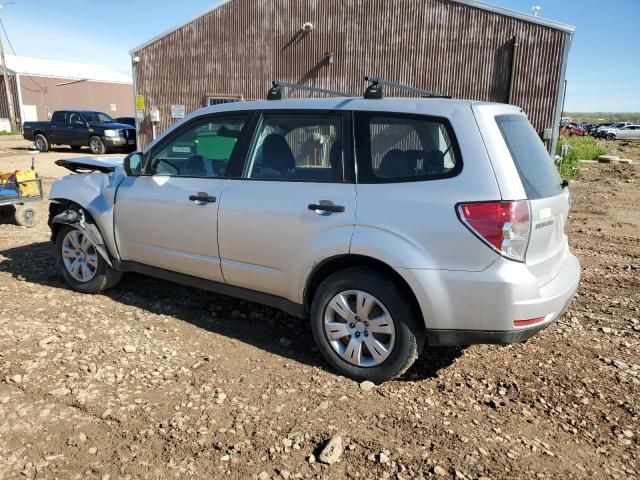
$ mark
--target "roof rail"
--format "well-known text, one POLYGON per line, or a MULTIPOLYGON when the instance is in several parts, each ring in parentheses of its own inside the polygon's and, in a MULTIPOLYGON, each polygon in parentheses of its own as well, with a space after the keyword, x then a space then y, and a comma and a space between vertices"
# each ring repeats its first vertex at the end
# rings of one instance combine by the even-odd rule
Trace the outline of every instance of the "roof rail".
POLYGON ((281 88, 287 88, 328 94, 343 97, 354 97, 352 94, 334 90, 304 85, 278 81, 274 81, 271 88, 269 90, 267 96, 267 100, 282 100, 282 92, 281 88))
POLYGON ((451 98, 451 96, 441 94, 437 92, 418 88, 412 86, 391 82, 379 77, 373 76, 365 76, 365 80, 371 83, 367 88, 364 95, 364 98, 369 99, 379 99, 383 98, 384 94, 383 86, 386 86, 400 90, 408 91, 420 94, 422 98, 451 98))

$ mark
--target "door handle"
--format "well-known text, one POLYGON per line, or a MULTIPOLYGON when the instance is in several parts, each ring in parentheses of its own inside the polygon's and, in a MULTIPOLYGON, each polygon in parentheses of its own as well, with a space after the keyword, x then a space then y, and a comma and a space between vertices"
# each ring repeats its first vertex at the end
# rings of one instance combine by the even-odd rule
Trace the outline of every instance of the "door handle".
POLYGON ((216 198, 215 196, 210 196, 208 193, 204 192, 198 192, 198 193, 194 195, 190 195, 189 198, 190 201, 198 202, 215 203, 217 199, 216 198))
POLYGON ((345 211, 345 207, 341 205, 325 204, 309 204, 307 209, 314 211, 324 211, 329 212, 340 213, 345 211))

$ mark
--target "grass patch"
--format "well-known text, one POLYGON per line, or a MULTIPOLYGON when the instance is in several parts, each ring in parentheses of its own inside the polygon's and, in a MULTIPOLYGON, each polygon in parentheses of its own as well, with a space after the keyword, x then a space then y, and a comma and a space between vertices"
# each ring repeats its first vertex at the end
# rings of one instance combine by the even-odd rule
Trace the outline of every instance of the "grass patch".
POLYGON ((557 165, 562 178, 567 179, 575 179, 580 178, 581 174, 580 169, 580 160, 597 160, 600 155, 608 154, 608 150, 603 146, 597 142, 595 138, 588 136, 581 137, 577 136, 560 136, 556 148, 556 155, 561 156, 563 142, 568 145, 568 149, 567 153, 561 161, 557 165))
POLYGON ((17 135, 21 135, 21 132, 13 131, 10 132, 6 131, 0 131, 0 136, 6 136, 17 135))

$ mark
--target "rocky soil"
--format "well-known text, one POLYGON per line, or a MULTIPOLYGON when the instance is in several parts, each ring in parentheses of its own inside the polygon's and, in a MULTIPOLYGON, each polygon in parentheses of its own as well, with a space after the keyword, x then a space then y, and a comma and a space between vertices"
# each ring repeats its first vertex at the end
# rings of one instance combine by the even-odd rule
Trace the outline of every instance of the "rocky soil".
POLYGON ((438 478, 501 479, 640 478, 640 206, 640 169, 635 165, 595 165, 585 168, 584 178, 572 186, 574 204, 568 230, 573 250, 582 260, 583 276, 578 296, 565 316, 525 344, 506 347, 476 346, 463 349, 429 348, 404 378, 378 386, 353 382, 330 371, 314 347, 309 325, 275 310, 137 275, 127 275, 120 285, 104 295, 88 296, 67 290, 51 259, 46 222, 30 230, 7 224, 0 225, 0 478, 119 479, 154 478, 438 478))

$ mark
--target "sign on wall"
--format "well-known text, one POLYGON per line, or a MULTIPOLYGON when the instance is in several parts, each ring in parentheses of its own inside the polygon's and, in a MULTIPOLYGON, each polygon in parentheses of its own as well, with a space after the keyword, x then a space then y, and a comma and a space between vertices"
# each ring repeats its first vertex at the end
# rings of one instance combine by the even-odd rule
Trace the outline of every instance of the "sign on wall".
POLYGON ((135 100, 136 106, 136 110, 144 110, 145 108, 145 100, 144 95, 136 95, 135 100))
POLYGON ((184 118, 186 111, 185 105, 171 105, 171 118, 174 119, 179 119, 184 118))

